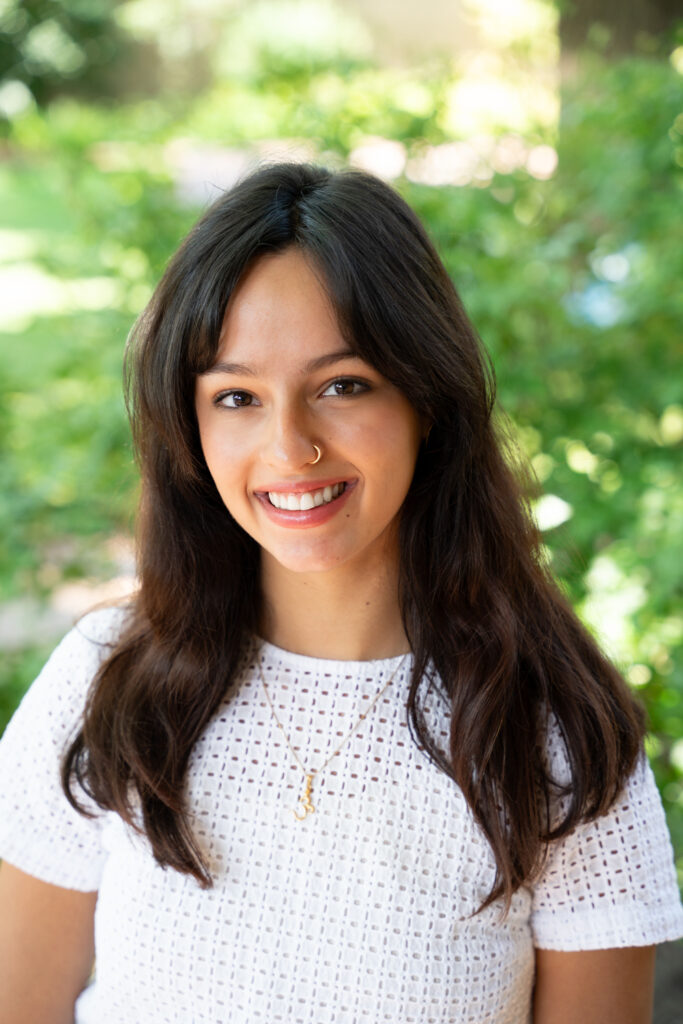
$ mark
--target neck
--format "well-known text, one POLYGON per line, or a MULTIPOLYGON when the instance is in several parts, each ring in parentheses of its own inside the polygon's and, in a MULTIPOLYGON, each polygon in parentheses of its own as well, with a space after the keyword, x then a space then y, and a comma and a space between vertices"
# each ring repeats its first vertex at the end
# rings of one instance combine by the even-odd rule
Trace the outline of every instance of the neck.
POLYGON ((403 628, 398 602, 398 566, 382 564, 372 573, 365 564, 362 570, 346 567, 319 573, 297 573, 285 568, 263 553, 261 574, 265 608, 260 633, 267 640, 284 649, 307 656, 340 660, 369 660, 391 657, 409 652, 410 647, 403 628))

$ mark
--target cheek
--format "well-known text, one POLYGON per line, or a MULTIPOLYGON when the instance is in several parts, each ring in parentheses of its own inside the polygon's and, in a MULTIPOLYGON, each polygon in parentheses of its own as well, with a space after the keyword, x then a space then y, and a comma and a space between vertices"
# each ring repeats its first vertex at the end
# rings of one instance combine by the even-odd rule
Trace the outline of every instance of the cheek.
POLYGON ((233 437, 227 437, 225 431, 208 426, 200 422, 200 441, 206 464, 217 488, 226 501, 240 492, 240 478, 246 458, 245 453, 233 437))
POLYGON ((380 457, 391 452, 394 457, 411 459, 417 453, 422 433, 419 417, 412 406, 402 401, 388 400, 364 409, 361 413, 340 424, 338 436, 343 438, 345 443, 357 445, 358 449, 370 454, 374 451, 380 457))
POLYGON ((353 440, 359 466, 363 467, 367 482, 374 482, 384 497, 401 502, 412 480, 420 443, 420 430, 416 419, 394 414, 383 417, 380 423, 374 420, 358 433, 353 440))
POLYGON ((403 410, 399 409, 390 412, 379 420, 374 420, 368 433, 371 434, 373 446, 381 457, 393 459, 397 465, 408 465, 414 463, 420 443, 420 431, 417 418, 410 409, 410 415, 403 410))

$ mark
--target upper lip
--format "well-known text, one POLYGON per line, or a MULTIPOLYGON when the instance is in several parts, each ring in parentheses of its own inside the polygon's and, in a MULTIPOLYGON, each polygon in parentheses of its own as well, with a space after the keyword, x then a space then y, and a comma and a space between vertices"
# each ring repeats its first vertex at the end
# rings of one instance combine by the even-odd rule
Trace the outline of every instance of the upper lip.
POLYGON ((318 480, 283 482, 281 481, 269 483, 256 488, 256 493, 266 493, 271 492, 289 494, 298 494, 311 493, 329 486, 333 486, 340 483, 351 483, 349 479, 337 477, 331 477, 318 480))

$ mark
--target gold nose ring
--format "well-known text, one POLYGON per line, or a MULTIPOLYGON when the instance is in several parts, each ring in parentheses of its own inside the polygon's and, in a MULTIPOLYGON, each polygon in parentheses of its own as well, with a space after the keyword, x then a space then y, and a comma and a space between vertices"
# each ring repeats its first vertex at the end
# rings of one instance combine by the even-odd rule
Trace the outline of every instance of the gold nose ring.
POLYGON ((317 445, 313 443, 313 447, 316 453, 316 457, 312 460, 311 460, 309 464, 314 465, 320 461, 322 454, 321 448, 317 445))

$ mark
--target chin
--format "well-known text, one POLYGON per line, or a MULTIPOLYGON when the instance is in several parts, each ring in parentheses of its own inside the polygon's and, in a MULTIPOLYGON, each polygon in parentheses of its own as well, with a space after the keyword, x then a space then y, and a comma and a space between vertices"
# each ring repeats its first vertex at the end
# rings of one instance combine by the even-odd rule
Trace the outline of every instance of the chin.
POLYGON ((340 559, 317 557, 279 557, 273 555, 274 560, 283 568, 290 572, 302 574, 309 573, 322 573, 336 569, 343 565, 345 560, 340 559))
POLYGON ((320 573, 335 570, 351 559, 350 553, 330 550, 306 550, 302 546, 299 550, 262 549, 273 562, 292 573, 320 573))

